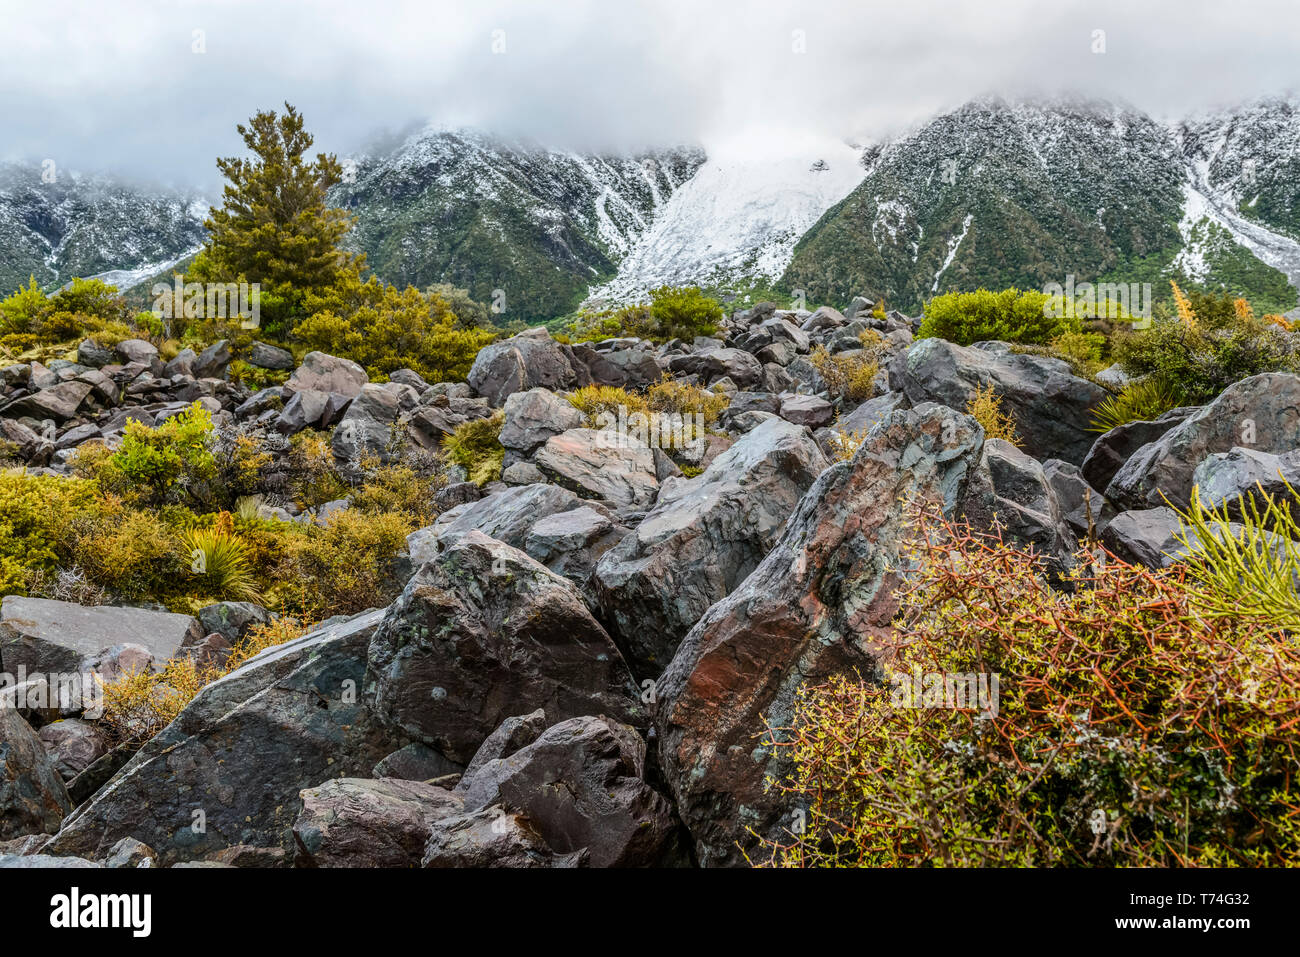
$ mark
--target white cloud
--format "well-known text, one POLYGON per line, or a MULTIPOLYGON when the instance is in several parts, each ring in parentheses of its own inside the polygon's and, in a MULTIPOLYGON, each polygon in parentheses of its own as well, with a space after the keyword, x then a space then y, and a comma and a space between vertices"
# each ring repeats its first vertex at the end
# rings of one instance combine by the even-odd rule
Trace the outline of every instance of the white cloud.
POLYGON ((1151 0, 1140 5, 1116 0, 959 0, 808 0, 548 0, 450 0, 341 2, 122 0, 93 4, 45 0, 0 13, 7 53, 0 61, 0 109, 6 154, 192 182, 215 179, 214 157, 240 150, 234 126, 256 110, 291 101, 304 112, 321 148, 346 153, 375 132, 425 120, 481 126, 562 146, 611 148, 770 135, 870 135, 911 123, 984 92, 1081 92, 1124 99, 1164 115, 1300 87, 1300 10, 1288 0, 1151 0), (1093 54, 1093 30, 1105 30, 1106 54, 1093 54), (193 53, 194 30, 203 30, 206 53, 193 53))

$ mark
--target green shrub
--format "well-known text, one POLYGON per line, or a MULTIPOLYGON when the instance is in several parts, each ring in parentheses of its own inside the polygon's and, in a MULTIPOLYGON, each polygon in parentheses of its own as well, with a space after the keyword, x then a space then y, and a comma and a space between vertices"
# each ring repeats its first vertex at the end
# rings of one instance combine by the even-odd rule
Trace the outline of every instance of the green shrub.
POLYGON ((1136 378, 1150 375, 1158 378, 1178 395, 1178 405, 1199 405, 1211 401, 1232 383, 1259 373, 1300 370, 1300 359, 1284 328, 1251 315, 1248 309, 1238 310, 1232 297, 1192 292, 1180 304, 1181 316, 1158 316, 1147 329, 1119 336, 1113 346, 1124 372, 1136 378))
POLYGON ((983 289, 967 293, 950 293, 933 298, 927 303, 918 338, 938 337, 961 345, 990 340, 1030 344, 1046 344, 1067 334, 1080 332, 1081 324, 1077 318, 1050 316, 1050 298, 1043 293, 1012 288, 997 293, 983 289))
POLYGON ((137 494, 154 503, 175 500, 180 492, 197 499, 216 474, 216 464, 211 451, 213 436, 211 416, 200 404, 194 403, 185 411, 166 420, 162 425, 151 428, 136 420, 128 420, 120 447, 107 461, 107 467, 100 472, 100 481, 112 489, 137 494))
POLYGON ((403 588, 398 553, 405 548, 405 539, 418 525, 402 513, 368 514, 354 508, 334 513, 326 527, 311 526, 285 537, 283 558, 276 570, 277 590, 284 606, 316 620, 339 614, 352 614, 391 603, 403 588))
POLYGON ((781 751, 792 771, 773 782, 805 816, 804 832, 769 842, 765 849, 776 865, 956 866, 1293 866, 1300 863, 1300 827, 1292 791, 1300 729, 1294 720, 1300 693, 1300 655, 1292 639, 1249 620, 1199 618, 1180 570, 1157 573, 1110 558, 1098 565, 1086 551, 1071 590, 1052 588, 1036 556, 950 525, 933 513, 920 519, 905 560, 915 571, 899 591, 899 619, 879 676, 844 676, 799 692, 792 728, 772 730, 767 743, 781 751), (972 677, 985 697, 957 699, 972 677))
POLYGON ((353 273, 348 273, 338 284, 319 295, 307 296, 306 305, 313 313, 293 329, 295 337, 312 349, 350 358, 364 366, 373 379, 382 379, 399 368, 410 368, 431 382, 463 381, 480 349, 497 338, 494 330, 461 327, 459 317, 437 293, 422 294, 412 286, 401 291, 372 277, 364 283, 353 273))
POLYGON ((444 441, 443 448, 449 460, 466 469, 469 479, 480 486, 500 478, 504 455, 504 450, 499 440, 499 435, 504 422, 504 412, 499 410, 490 418, 469 420, 456 428, 444 441))
POLYGON ((707 296, 697 287, 676 287, 663 286, 650 292, 650 314, 657 331, 658 337, 665 339, 681 338, 689 342, 698 336, 711 336, 716 332, 716 324, 723 318, 723 309, 717 301, 707 296))
POLYGON ((60 547, 65 542, 63 529, 69 520, 95 510, 97 503, 95 483, 78 479, 62 479, 51 476, 31 476, 18 472, 0 471, 0 595, 25 594, 27 577, 34 572, 51 570, 59 564, 60 547))

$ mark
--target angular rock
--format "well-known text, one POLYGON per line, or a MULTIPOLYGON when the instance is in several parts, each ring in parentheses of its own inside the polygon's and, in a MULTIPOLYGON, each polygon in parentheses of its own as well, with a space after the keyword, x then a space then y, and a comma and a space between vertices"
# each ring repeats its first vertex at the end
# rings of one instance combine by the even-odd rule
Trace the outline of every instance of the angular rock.
POLYGON ((37 732, 54 768, 65 782, 70 781, 109 751, 107 743, 103 735, 93 723, 74 718, 55 722, 45 725, 37 732))
POLYGON ((0 415, 10 418, 28 417, 39 420, 52 419, 60 423, 73 418, 94 387, 89 383, 74 380, 61 383, 15 400, 0 408, 0 415))
POLYGON ((463 813, 462 799, 441 788, 421 782, 386 779, 341 778, 301 792, 302 808, 293 827, 296 866, 303 867, 408 867, 420 865, 434 822, 463 813))
POLYGON ((672 373, 697 376, 704 385, 710 386, 725 378, 730 378, 740 389, 750 389, 761 386, 763 379, 763 365, 757 358, 741 349, 715 347, 671 359, 668 366, 672 373))
POLYGON ((430 526, 412 533, 407 538, 408 552, 414 565, 419 565, 437 556, 437 539, 444 534, 455 534, 476 530, 516 548, 523 549, 529 533, 537 522, 551 515, 574 510, 587 504, 572 492, 550 484, 535 484, 507 489, 445 512, 430 526))
POLYGON ((552 437, 568 430, 581 427, 584 423, 584 415, 567 400, 546 389, 537 388, 522 392, 516 392, 506 398, 504 406, 505 416, 499 439, 504 448, 528 455, 552 437))
POLYGON ((576 385, 576 375, 569 357, 542 326, 534 328, 507 339, 490 344, 479 351, 467 377, 468 382, 478 394, 485 397, 493 407, 501 407, 509 395, 541 386, 551 390, 566 390, 576 385))
POLYGON ((1226 452, 1241 445, 1258 451, 1281 454, 1300 448, 1300 376, 1287 373, 1266 373, 1244 379, 1227 388, 1220 396, 1155 441, 1143 446, 1127 460, 1106 489, 1106 496, 1121 507, 1130 509, 1153 508, 1169 503, 1183 509, 1189 504, 1195 470, 1211 453, 1226 452))
POLYGON ((603 500, 614 506, 645 508, 652 504, 659 487, 659 466, 653 450, 630 435, 622 435, 614 431, 577 428, 549 438, 535 456, 534 463, 552 480, 586 498, 603 500))
POLYGON ((534 825, 525 816, 506 813, 499 806, 435 822, 422 859, 422 866, 426 868, 565 868, 585 866, 585 853, 558 854, 549 847, 537 832, 534 825))
POLYGON ((229 342, 223 339, 214 343, 197 356, 193 363, 191 374, 196 378, 213 378, 224 379, 232 356, 229 342))
POLYGON ((1226 506, 1231 517, 1241 518, 1251 502, 1262 513, 1266 507, 1264 495, 1270 497, 1277 503, 1283 505, 1294 515, 1300 517, 1300 449, 1279 455, 1250 448, 1237 447, 1228 452, 1211 454, 1195 469, 1192 482, 1199 487, 1201 501, 1212 507, 1226 506))
POLYGON ((141 363, 147 366, 159 357, 157 348, 147 341, 136 339, 127 339, 116 344, 115 351, 124 363, 141 363))
POLYGON ((381 385, 367 383, 353 400, 332 436, 332 450, 337 459, 357 465, 363 456, 370 455, 385 461, 390 458, 394 435, 393 430, 400 414, 399 399, 381 385))
POLYGON ((293 355, 287 350, 261 342, 254 342, 251 347, 245 360, 251 365, 268 370, 291 370, 294 365, 293 355))
POLYGON ((638 673, 655 674, 665 667, 683 636, 708 609, 739 586, 760 563, 781 534, 787 518, 829 463, 805 428, 774 418, 753 429, 715 460, 704 473, 691 481, 666 485, 657 504, 633 532, 598 562, 594 581, 604 620, 638 673))
POLYGON ((1082 477, 1094 488, 1104 491, 1127 460, 1141 447, 1158 439, 1198 411, 1195 407, 1172 410, 1153 421, 1137 420, 1125 423, 1101 435, 1095 442, 1080 466, 1082 477))
POLYGON ((1096 438, 1089 430, 1092 410, 1109 395, 1102 387, 1073 375, 1064 360, 958 346, 940 339, 929 338, 918 341, 904 354, 897 368, 890 371, 891 387, 902 390, 910 402, 936 401, 963 412, 978 388, 991 385, 1002 402, 1004 411, 1013 418, 1025 452, 1036 459, 1058 458, 1076 465, 1082 462, 1096 438))
POLYGON ((225 849, 239 845, 272 850, 271 860, 293 852, 291 827, 301 805, 299 792, 332 776, 364 775, 402 740, 374 723, 365 704, 365 649, 384 611, 375 609, 258 654, 239 669, 204 687, 172 723, 150 741, 87 803, 77 809, 43 851, 99 858, 124 837, 132 836, 156 849, 160 864, 211 859, 225 849))
POLYGON ((627 667, 610 637, 592 617, 573 585, 516 549, 474 531, 439 537, 435 554, 425 561, 386 614, 369 647, 369 672, 375 688, 377 711, 390 723, 454 761, 466 763, 506 717, 540 707, 555 720, 596 712, 644 725, 644 715, 627 667))
POLYGON ((827 400, 817 396, 799 395, 791 395, 782 399, 779 414, 781 418, 789 422, 812 429, 820 428, 829 424, 834 418, 834 409, 827 400))
POLYGON ((335 393, 348 397, 355 397, 370 380, 363 367, 352 361, 313 350, 306 355, 302 363, 285 384, 285 389, 291 393, 311 390, 326 393, 335 393))
POLYGON ((1092 488, 1083 478, 1079 468, 1059 460, 1053 459, 1043 463, 1043 472, 1053 490, 1062 517, 1078 536, 1085 536, 1091 530, 1094 535, 1099 535, 1117 513, 1113 506, 1105 499, 1102 493, 1092 488))
POLYGON ((911 410, 893 412, 867 436, 851 461, 828 467, 803 498, 774 548, 741 586, 711 608, 686 637, 657 685, 659 748, 663 772, 704 866, 743 864, 742 848, 756 848, 750 829, 767 838, 783 835, 796 809, 765 784, 766 777, 782 778, 790 769, 786 755, 760 743, 766 728, 790 726, 797 687, 839 673, 870 672, 897 610, 895 592, 906 499, 918 496, 937 499, 951 515, 980 459, 984 434, 971 417, 928 403, 911 410))
POLYGON ((470 779, 487 764, 508 757, 538 739, 549 725, 543 709, 537 709, 529 714, 507 718, 484 742, 464 770, 462 781, 470 779))
POLYGON ((266 608, 250 602, 238 602, 224 601, 208 605, 198 610, 196 616, 205 634, 217 632, 233 644, 245 636, 250 629, 256 626, 269 624, 276 616, 266 608))
POLYGON ((498 804, 527 816, 550 848, 563 854, 585 850, 590 867, 654 866, 660 863, 673 842, 677 828, 669 802, 645 783, 645 743, 634 729, 606 718, 578 717, 551 726, 536 740, 504 758, 487 762, 465 776, 457 790, 469 812, 498 804))
POLYGON ((73 808, 63 781, 52 763, 39 737, 15 709, 0 706, 0 841, 31 833, 53 833, 73 808))
POLYGON ((1075 538, 1062 516, 1052 487, 1039 463, 1005 440, 989 439, 985 442, 979 469, 971 478, 960 509, 974 530, 983 532, 997 529, 1005 541, 1044 557, 1053 571, 1060 572, 1072 567, 1075 538))
POLYGON ((124 642, 140 645, 158 660, 165 661, 174 655, 188 637, 198 641, 204 636, 199 625, 191 616, 123 607, 87 607, 73 603, 9 595, 0 603, 0 668, 14 674, 20 667, 31 673, 56 674, 78 672, 85 660, 124 642))
POLYGON ((418 742, 413 742, 384 757, 373 767, 372 778, 394 778, 410 781, 427 781, 453 774, 458 774, 462 770, 462 766, 448 760, 440 754, 427 746, 418 742))
POLYGON ((1176 537, 1181 527, 1177 512, 1170 508, 1162 506, 1158 508, 1120 512, 1107 526, 1102 535, 1102 544, 1121 559, 1155 569, 1166 568, 1177 563, 1188 550, 1176 537))

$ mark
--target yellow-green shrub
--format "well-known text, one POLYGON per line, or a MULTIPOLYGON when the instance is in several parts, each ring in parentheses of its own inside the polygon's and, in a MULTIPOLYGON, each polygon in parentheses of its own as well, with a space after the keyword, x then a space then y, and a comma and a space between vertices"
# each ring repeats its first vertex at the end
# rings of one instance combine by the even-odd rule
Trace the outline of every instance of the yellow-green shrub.
POLYGON ((94 512, 97 507, 96 487, 93 482, 77 479, 62 479, 51 476, 30 476, 20 472, 0 471, 0 595, 26 594, 25 581, 30 572, 53 569, 58 563, 60 548, 64 543, 64 529, 68 521, 94 512))
POLYGON ((904 563, 915 570, 899 591, 899 618, 879 675, 845 676, 799 692, 794 726, 768 735, 792 770, 774 783, 807 815, 804 832, 769 841, 763 850, 779 866, 1294 866, 1300 863, 1300 824, 1293 788, 1300 734, 1300 651, 1286 634, 1230 617, 1207 620, 1196 614, 1191 594, 1179 570, 1157 573, 1110 558, 1101 564, 1085 551, 1069 591, 1048 585, 1040 558, 970 533, 931 514, 920 519, 904 563), (924 696, 956 676, 985 675, 988 696, 980 707, 911 695, 919 674, 924 696))
POLYGON ((978 387, 968 402, 965 412, 975 418, 984 430, 987 439, 1001 439, 1014 444, 1018 443, 1018 437, 1012 417, 1003 411, 1001 398, 995 392, 993 386, 989 385, 978 387))
POLYGON ((926 304, 924 317, 917 338, 938 337, 963 346, 979 341, 996 340, 1015 343, 1045 344, 1067 333, 1079 331, 1081 324, 1077 318, 1053 316, 1049 297, 1040 292, 1012 288, 997 292, 984 289, 965 293, 955 292, 934 297, 926 304))
POLYGON ((338 614, 350 614, 389 604, 399 594, 403 583, 398 576, 399 562, 396 554, 405 547, 405 537, 418 527, 407 515, 399 513, 368 514, 355 509, 347 509, 333 515, 326 527, 312 526, 285 538, 283 556, 276 573, 284 606, 316 620, 338 614))
POLYGON ((448 459, 466 470, 469 480, 481 485, 500 478, 505 449, 500 444, 499 437, 504 421, 504 412, 499 410, 490 418, 469 420, 456 428, 444 441, 443 448, 448 459))

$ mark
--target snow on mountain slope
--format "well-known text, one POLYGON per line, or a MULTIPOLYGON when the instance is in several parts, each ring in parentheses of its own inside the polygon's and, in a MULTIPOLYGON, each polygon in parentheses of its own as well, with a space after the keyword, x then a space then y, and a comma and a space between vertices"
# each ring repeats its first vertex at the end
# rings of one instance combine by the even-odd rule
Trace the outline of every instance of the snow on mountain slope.
POLYGON ((614 279, 591 290, 591 298, 619 302, 635 298, 662 284, 725 284, 731 281, 775 280, 789 263, 797 240, 831 207, 849 194, 865 175, 858 149, 837 140, 799 142, 797 149, 772 158, 773 143, 737 145, 709 152, 708 159, 655 214, 649 229, 635 241, 623 259, 614 279))
POLYGON ((53 183, 42 180, 40 166, 16 163, 0 165, 0 295, 5 295, 33 275, 41 286, 116 270, 138 270, 159 262, 173 261, 198 245, 204 236, 202 222, 209 206, 194 194, 132 184, 107 175, 84 175, 59 169, 53 183))
POLYGON ((1186 121, 1174 127, 1187 164, 1188 179, 1184 187, 1186 201, 1180 229, 1186 244, 1176 260, 1193 278, 1204 272, 1203 227, 1198 234, 1196 227, 1206 220, 1223 228, 1236 241, 1263 262, 1283 272, 1291 284, 1300 288, 1300 243, 1295 239, 1296 173, 1300 171, 1300 109, 1287 100, 1274 98, 1186 121))

